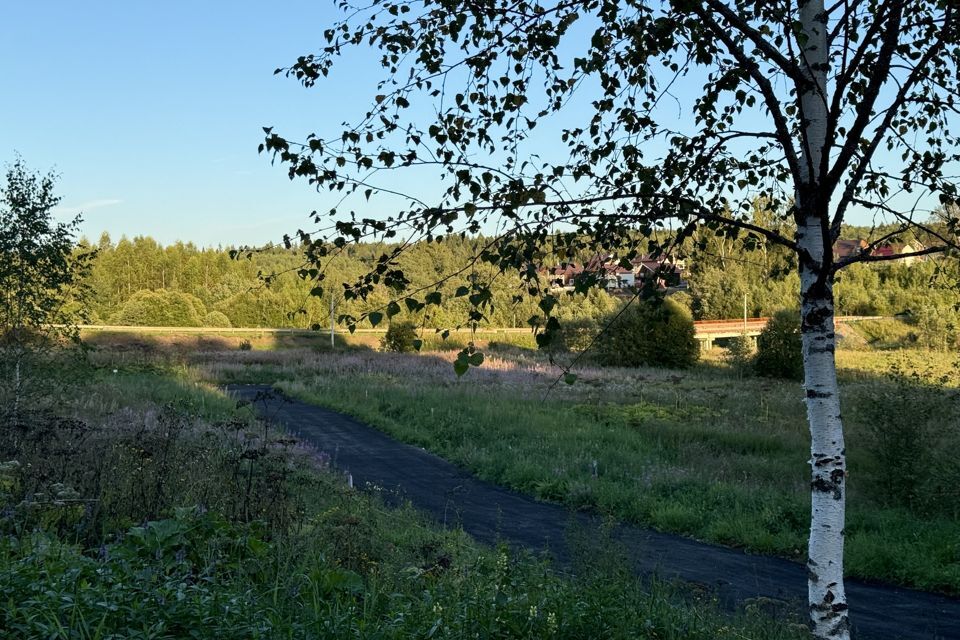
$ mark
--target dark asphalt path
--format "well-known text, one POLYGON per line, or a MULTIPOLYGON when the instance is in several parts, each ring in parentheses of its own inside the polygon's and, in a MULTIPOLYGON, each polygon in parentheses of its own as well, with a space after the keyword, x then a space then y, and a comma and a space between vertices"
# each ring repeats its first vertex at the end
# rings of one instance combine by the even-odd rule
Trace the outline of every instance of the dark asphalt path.
MULTIPOLYGON (((599 524, 588 515, 573 513, 562 506, 544 503, 480 480, 452 464, 417 447, 404 444, 345 415, 299 401, 275 398, 255 403, 261 414, 332 457, 333 465, 352 476, 355 486, 362 487, 369 483, 395 492, 446 526, 459 526, 485 544, 502 541, 536 550, 548 550, 561 564, 569 562, 568 535, 575 521, 589 528, 599 524)), ((758 597, 769 598, 800 606, 806 599, 805 567, 787 560, 756 555, 631 526, 619 526, 614 532, 640 574, 655 573, 664 579, 676 578, 714 588, 721 600, 730 603, 758 597)), ((903 639, 927 639, 960 640, 960 600, 911 590, 847 580, 846 586, 855 638, 872 640, 903 639)), ((269 390, 269 386, 231 385, 227 390, 237 398, 251 400, 269 390)))

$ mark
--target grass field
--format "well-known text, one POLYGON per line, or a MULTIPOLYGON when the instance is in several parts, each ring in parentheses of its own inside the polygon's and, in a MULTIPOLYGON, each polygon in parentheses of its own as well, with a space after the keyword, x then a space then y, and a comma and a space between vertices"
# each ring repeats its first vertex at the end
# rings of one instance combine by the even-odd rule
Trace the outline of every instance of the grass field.
MULTIPOLYGON (((187 332, 181 329, 153 327, 146 331, 136 327, 111 327, 106 329, 88 329, 81 332, 83 340, 94 347, 102 346, 115 353, 130 352, 140 354, 183 355, 200 351, 240 349, 243 344, 251 350, 284 350, 296 348, 326 349, 330 344, 329 332, 321 331, 257 329, 193 329, 187 332)), ((432 330, 422 331, 423 351, 450 351, 462 349, 469 343, 485 348, 491 344, 506 343, 525 348, 535 348, 535 340, 529 332, 513 329, 491 329, 474 331, 463 330, 452 332, 446 340, 432 330)), ((341 349, 359 348, 378 349, 386 330, 361 330, 352 334, 341 331, 336 332, 334 342, 341 349)))
MULTIPOLYGON (((799 384, 749 377, 741 379, 713 355, 692 371, 583 368, 575 385, 555 384, 558 372, 533 351, 494 343, 484 366, 457 380, 451 369, 452 354, 439 352, 416 355, 385 354, 359 348, 337 353, 311 349, 194 354, 190 366, 198 379, 222 382, 275 382, 297 397, 348 412, 403 440, 428 448, 487 479, 547 500, 606 513, 620 519, 752 551, 803 559, 808 523, 808 437, 799 384)), ((847 565, 849 575, 951 593, 960 593, 960 467, 952 453, 960 443, 957 370, 954 355, 917 351, 840 350, 839 355, 850 466, 847 565)))
POLYGON ((460 532, 434 529, 409 507, 385 508, 379 497, 351 491, 327 466, 329 459, 267 429, 212 386, 202 370, 224 360, 235 366, 258 357, 282 359, 286 368, 302 354, 307 367, 314 350, 210 352, 201 365, 184 362, 176 351, 120 348, 92 352, 89 364, 77 363, 61 368, 57 400, 0 436, 0 629, 19 638, 435 638, 509 637, 526 638, 790 639, 808 637, 804 626, 788 619, 774 622, 750 602, 738 612, 722 612, 708 596, 673 585, 640 582, 624 570, 625 562, 609 540, 582 540, 575 576, 558 575, 541 559, 476 545, 460 532))

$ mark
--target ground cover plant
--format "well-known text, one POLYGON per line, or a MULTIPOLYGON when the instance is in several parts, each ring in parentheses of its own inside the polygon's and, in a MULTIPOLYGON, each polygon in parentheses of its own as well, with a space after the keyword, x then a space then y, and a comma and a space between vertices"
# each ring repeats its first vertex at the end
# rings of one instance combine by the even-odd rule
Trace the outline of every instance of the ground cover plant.
MULTIPOLYGON (((451 354, 381 354, 368 351, 325 354, 295 351, 246 354, 199 354, 195 361, 208 378, 222 381, 275 382, 294 396, 351 413, 401 439, 429 449, 494 482, 550 500, 722 544, 803 560, 808 519, 808 481, 803 453, 808 447, 802 413, 797 411, 796 382, 738 375, 720 360, 709 360, 691 370, 581 368, 575 385, 556 384, 557 370, 533 352, 500 351, 465 381, 450 375, 451 354)), ((853 501, 848 524, 848 575, 960 594, 960 548, 951 543, 960 533, 958 514, 960 475, 950 453, 958 445, 958 373, 953 356, 920 350, 888 352, 839 350, 838 357, 850 429, 853 501), (913 450, 923 462, 921 478, 913 478, 913 490, 891 491, 884 474, 903 439, 910 439, 906 424, 924 435, 913 450), (922 487, 927 499, 924 505, 909 497, 922 487)))
MULTIPOLYGON (((438 530, 408 506, 387 509, 378 494, 353 491, 329 467, 329 455, 305 448, 253 419, 251 413, 202 380, 194 367, 149 353, 137 359, 102 348, 91 355, 92 367, 65 389, 56 411, 34 412, 26 428, 0 432, 0 629, 19 638, 467 638, 750 638, 775 640, 807 637, 803 626, 782 618, 775 624, 755 607, 723 613, 709 597, 669 585, 641 581, 629 574, 615 549, 601 539, 584 549, 573 575, 557 574, 543 559, 476 545, 458 530, 438 530)), ((276 358, 280 351, 218 351, 218 358, 276 358)))

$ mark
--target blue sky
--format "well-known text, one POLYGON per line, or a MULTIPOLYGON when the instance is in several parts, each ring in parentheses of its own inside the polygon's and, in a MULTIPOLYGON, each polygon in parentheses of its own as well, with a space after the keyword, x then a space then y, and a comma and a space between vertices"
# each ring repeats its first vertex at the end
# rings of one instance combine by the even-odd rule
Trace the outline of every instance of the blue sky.
POLYGON ((47 1, 5 2, 0 10, 0 76, 5 84, 0 107, 0 161, 9 162, 18 151, 30 168, 60 172, 61 215, 84 210, 84 232, 95 238, 105 229, 114 236, 148 234, 166 243, 180 238, 206 245, 266 242, 294 230, 322 200, 303 182, 290 183, 283 168, 271 166, 267 157, 256 154, 264 125, 276 125, 287 133, 300 135, 347 118, 345 105, 373 90, 348 81, 376 68, 357 58, 336 73, 331 84, 311 91, 272 72, 319 45, 321 31, 338 16, 331 2, 287 1, 281 4, 245 1, 213 2, 47 1))
MULTIPOLYGON (((165 243, 182 239, 206 246, 267 243, 306 224, 310 210, 327 210, 336 200, 315 192, 302 181, 289 182, 284 167, 270 165, 269 158, 256 154, 264 126, 276 126, 278 132, 298 140, 313 130, 326 136, 369 105, 381 74, 373 54, 355 50, 338 64, 330 78, 311 90, 272 72, 322 44, 322 31, 340 16, 331 0, 287 0, 281 4, 238 0, 227 2, 169 0, 165 2, 33 0, 4 2, 0 8, 0 76, 4 84, 0 108, 0 163, 10 161, 18 151, 30 168, 60 172, 61 218, 84 211, 83 233, 95 240, 104 229, 114 237, 148 234, 165 243)), ((421 192, 432 190, 433 179, 420 174, 403 186, 421 192)), ((575 121, 584 111, 576 109, 562 115, 564 125, 575 121)), ((867 223, 869 218, 862 211, 852 214, 850 222, 867 223)), ((365 215, 376 215, 376 210, 360 210, 365 215)))

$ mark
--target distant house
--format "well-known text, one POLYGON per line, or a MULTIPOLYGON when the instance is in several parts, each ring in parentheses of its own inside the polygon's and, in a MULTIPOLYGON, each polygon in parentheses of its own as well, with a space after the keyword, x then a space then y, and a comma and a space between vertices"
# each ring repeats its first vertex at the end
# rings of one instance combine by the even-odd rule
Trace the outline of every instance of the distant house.
MULTIPOLYGON (((909 243, 888 243, 876 248, 871 255, 884 256, 894 256, 913 253, 924 249, 923 245, 916 241, 909 243)), ((899 260, 899 262, 908 266, 923 260, 926 256, 908 256, 899 260)))
POLYGON ((585 273, 596 276, 608 290, 626 290, 633 289, 645 280, 656 278, 656 286, 661 289, 672 288, 685 288, 686 284, 682 277, 684 266, 683 261, 671 261, 662 257, 654 258, 648 255, 641 256, 631 261, 628 269, 615 260, 610 256, 602 257, 597 255, 582 266, 574 263, 559 265, 546 271, 554 288, 572 289, 576 279, 585 273))
POLYGON ((633 261, 638 279, 657 278, 658 288, 686 288, 686 283, 683 278, 683 273, 685 269, 685 263, 681 260, 669 260, 663 257, 653 258, 649 256, 643 256, 633 261))
POLYGON ((558 288, 572 288, 576 277, 583 272, 583 267, 573 263, 562 265, 551 268, 549 272, 551 286, 558 288))
POLYGON ((853 256, 858 255, 867 249, 868 244, 865 240, 859 239, 838 239, 834 246, 834 259, 844 259, 853 256))
MULTIPOLYGON (((909 243, 886 243, 869 251, 870 255, 887 257, 912 253, 924 249, 923 245, 916 240, 909 243)), ((834 260, 855 256, 868 251, 869 244, 866 240, 860 239, 849 240, 841 239, 834 244, 834 260)), ((911 256, 901 259, 902 264, 910 265, 924 258, 923 256, 911 256)))

